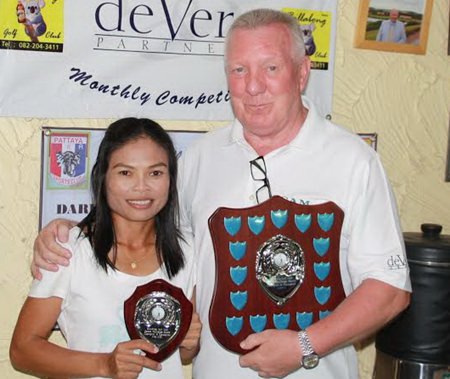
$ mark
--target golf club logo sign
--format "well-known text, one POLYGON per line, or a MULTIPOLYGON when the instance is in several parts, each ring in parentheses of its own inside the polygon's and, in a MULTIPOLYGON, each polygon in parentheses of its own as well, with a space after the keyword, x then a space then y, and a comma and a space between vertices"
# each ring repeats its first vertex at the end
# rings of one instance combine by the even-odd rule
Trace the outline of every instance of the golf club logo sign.
POLYGON ((217 341, 229 350, 238 353, 245 353, 238 344, 250 334, 268 329, 287 329, 300 330, 325 317, 336 308, 345 297, 340 274, 339 259, 340 236, 344 215, 343 211, 333 202, 314 205, 304 205, 291 202, 279 196, 275 196, 265 202, 253 207, 240 209, 226 208, 218 208, 208 221, 213 242, 216 261, 216 281, 209 317, 211 330, 217 341))

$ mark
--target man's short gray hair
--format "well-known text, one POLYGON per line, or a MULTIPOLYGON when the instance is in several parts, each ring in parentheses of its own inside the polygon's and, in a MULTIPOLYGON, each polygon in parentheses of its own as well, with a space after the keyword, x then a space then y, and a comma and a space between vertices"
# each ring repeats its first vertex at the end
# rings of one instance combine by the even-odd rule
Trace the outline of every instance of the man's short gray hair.
POLYGON ((272 9, 261 8, 248 11, 237 17, 229 28, 225 42, 225 63, 227 59, 227 49, 232 32, 236 29, 257 29, 257 28, 274 24, 281 24, 287 26, 292 38, 292 54, 294 59, 299 59, 299 60, 305 56, 305 47, 303 37, 303 33, 297 19, 287 13, 272 9))

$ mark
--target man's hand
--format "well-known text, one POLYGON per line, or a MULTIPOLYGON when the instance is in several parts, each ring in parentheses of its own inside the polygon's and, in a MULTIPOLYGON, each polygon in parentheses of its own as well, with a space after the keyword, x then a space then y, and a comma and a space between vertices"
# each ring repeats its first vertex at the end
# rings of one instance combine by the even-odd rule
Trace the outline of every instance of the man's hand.
POLYGON ((248 367, 258 372, 259 376, 266 378, 272 377, 281 378, 301 367, 301 359, 302 355, 298 338, 297 332, 290 330, 276 330, 273 329, 250 335, 239 345, 246 350, 254 349, 254 350, 240 357, 239 362, 242 367, 248 367))
POLYGON ((69 230, 76 225, 76 222, 62 219, 57 219, 52 221, 40 231, 40 232, 34 243, 33 252, 33 259, 31 265, 31 270, 33 277, 40 280, 42 276, 40 269, 45 269, 51 271, 58 271, 58 265, 68 266, 71 256, 71 252, 60 245, 57 241, 64 242, 68 242, 69 230))
POLYGON ((192 316, 191 324, 187 333, 184 339, 180 345, 180 353, 181 359, 183 364, 190 364, 194 356, 198 353, 199 347, 199 342, 202 326, 198 313, 194 312, 192 316))
POLYGON ((183 341, 181 342, 180 347, 184 348, 188 350, 192 350, 197 349, 199 342, 202 325, 198 313, 193 312, 191 321, 189 329, 183 341))

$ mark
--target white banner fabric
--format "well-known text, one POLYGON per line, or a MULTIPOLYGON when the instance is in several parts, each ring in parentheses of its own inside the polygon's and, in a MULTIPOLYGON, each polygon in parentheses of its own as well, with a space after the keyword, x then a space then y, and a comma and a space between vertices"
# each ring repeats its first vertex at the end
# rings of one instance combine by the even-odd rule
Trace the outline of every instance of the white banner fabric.
POLYGON ((229 27, 235 17, 247 10, 262 7, 275 8, 293 14, 302 26, 313 68, 306 93, 318 106, 323 115, 331 113, 337 10, 337 0, 250 0, 81 0, 75 1, 53 0, 1 0, 0 5, 0 116, 54 118, 113 118, 132 116, 171 120, 230 120, 232 116, 223 65, 224 38, 229 27), (35 4, 31 15, 29 3, 35 4))

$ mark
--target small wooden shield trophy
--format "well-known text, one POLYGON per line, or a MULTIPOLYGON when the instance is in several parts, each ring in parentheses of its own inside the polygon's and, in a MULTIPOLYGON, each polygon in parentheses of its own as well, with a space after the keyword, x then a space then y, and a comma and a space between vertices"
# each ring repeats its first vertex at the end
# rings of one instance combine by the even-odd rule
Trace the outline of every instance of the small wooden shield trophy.
POLYGON ((161 279, 157 279, 145 284, 137 287, 133 294, 124 302, 124 316, 127 330, 131 339, 143 339, 148 341, 157 346, 159 350, 157 353, 145 353, 149 358, 156 361, 161 362, 174 352, 186 335, 190 325, 192 316, 193 308, 192 304, 186 297, 181 289, 161 279))
POLYGON ((253 207, 239 209, 227 208, 218 208, 208 221, 213 243, 216 262, 216 282, 209 317, 211 332, 219 343, 230 351, 242 354, 246 353, 239 345, 248 335, 268 329, 283 329, 302 330, 318 320, 327 316, 345 297, 340 274, 339 256, 340 236, 344 215, 342 210, 333 202, 314 205, 306 205, 294 203, 279 196, 274 196, 265 202, 253 207))

